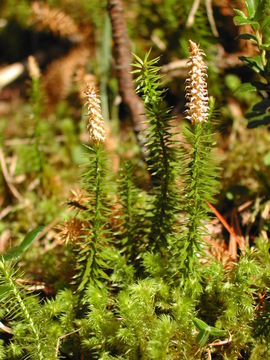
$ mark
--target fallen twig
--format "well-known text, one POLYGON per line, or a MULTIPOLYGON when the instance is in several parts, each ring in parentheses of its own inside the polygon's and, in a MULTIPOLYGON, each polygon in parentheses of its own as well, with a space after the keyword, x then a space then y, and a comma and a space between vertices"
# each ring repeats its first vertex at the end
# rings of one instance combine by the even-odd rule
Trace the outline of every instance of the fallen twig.
POLYGON ((4 251, 6 247, 7 243, 11 236, 11 231, 9 229, 5 229, 0 236, 0 253, 4 252, 4 251))
POLYGON ((228 344, 232 342, 232 336, 230 333, 229 339, 223 340, 224 341, 217 340, 212 343, 208 345, 207 354, 208 352, 208 360, 212 360, 212 356, 211 349, 213 347, 219 346, 223 346, 228 344))
POLYGON ((244 251, 245 246, 244 245, 243 240, 238 236, 234 230, 234 228, 230 226, 224 218, 213 205, 208 202, 207 203, 207 204, 212 211, 213 211, 216 216, 220 221, 228 232, 229 232, 230 236, 229 252, 233 258, 236 258, 237 254, 237 242, 239 246, 241 251, 244 251))
POLYGON ((114 53, 116 69, 119 86, 119 91, 124 104, 128 107, 131 117, 135 133, 141 148, 142 156, 146 161, 145 139, 142 131, 145 127, 145 111, 143 103, 139 96, 136 93, 131 73, 132 68, 131 67, 132 60, 131 59, 130 45, 124 13, 123 3, 122 0, 108 0, 108 12, 111 20, 112 28, 112 32, 114 43, 114 53))
POLYGON ((219 35, 215 22, 213 14, 212 3, 212 1, 210 0, 205 0, 206 9, 207 15, 212 32, 215 37, 219 37, 219 35))
POLYGON ((194 0, 192 7, 190 12, 186 23, 186 27, 188 28, 192 27, 192 26, 194 23, 195 16, 200 4, 200 0, 194 0))
POLYGON ((232 336, 230 333, 229 339, 223 340, 224 341, 217 340, 212 343, 211 342, 208 346, 210 347, 223 346, 232 342, 232 336))
POLYGON ((232 229, 224 218, 213 205, 208 202, 207 203, 208 207, 213 211, 216 216, 226 229, 231 235, 235 235, 233 229, 232 229))
POLYGON ((12 182, 12 180, 7 169, 6 162, 5 160, 3 151, 1 147, 0 148, 0 162, 2 170, 3 175, 7 185, 13 195, 19 202, 23 202, 23 198, 16 188, 15 187, 12 182))
POLYGON ((20 76, 21 76, 24 71, 24 65, 21 63, 13 63, 15 64, 8 65, 1 69, 0 72, 0 90, 1 92, 2 88, 11 83, 15 80, 20 76))
MULTIPOLYGON (((230 68, 238 66, 242 66, 242 64, 238 57, 242 55, 242 53, 236 53, 230 54, 226 52, 222 46, 218 46, 218 51, 217 55, 216 64, 218 64, 219 69, 224 70, 228 68, 230 68)), ((161 71, 163 73, 167 74, 171 76, 186 77, 187 75, 187 63, 188 59, 178 59, 162 66, 161 71)))
POLYGON ((80 330, 81 329, 77 329, 73 331, 64 335, 60 336, 57 341, 57 343, 55 355, 55 359, 58 359, 58 354, 61 340, 62 340, 67 337, 73 335, 75 333, 79 332, 80 330))
POLYGON ((239 213, 247 209, 253 202, 253 200, 249 200, 251 201, 248 201, 244 203, 238 207, 238 211, 239 213))
POLYGON ((180 60, 175 60, 167 64, 162 66, 162 70, 161 68, 162 73, 167 73, 171 71, 182 69, 187 69, 188 65, 188 59, 178 59, 180 60))
POLYGON ((5 332, 9 334, 12 334, 13 333, 12 329, 6 326, 1 322, 0 323, 0 331, 1 329, 4 333, 5 332))
POLYGON ((237 214, 237 210, 238 209, 234 208, 232 213, 233 215, 233 221, 235 232, 237 235, 237 239, 239 242, 239 246, 244 255, 245 255, 245 240, 241 230, 239 220, 237 214))

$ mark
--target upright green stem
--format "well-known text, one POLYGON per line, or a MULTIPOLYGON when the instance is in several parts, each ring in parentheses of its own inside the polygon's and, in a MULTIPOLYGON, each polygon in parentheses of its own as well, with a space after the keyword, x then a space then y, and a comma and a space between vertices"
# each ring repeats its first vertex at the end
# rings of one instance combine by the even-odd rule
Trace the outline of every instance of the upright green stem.
POLYGON ((164 100, 164 91, 162 88, 162 77, 159 73, 159 67, 155 65, 159 59, 149 60, 150 51, 143 60, 136 56, 137 63, 133 64, 137 69, 133 72, 138 74, 137 80, 138 86, 138 92, 142 94, 145 105, 148 128, 146 132, 149 170, 151 175, 154 199, 153 201, 151 234, 149 240, 151 250, 164 252, 169 244, 169 239, 174 231, 174 218, 177 205, 177 196, 175 184, 175 170, 174 168, 175 162, 173 134, 172 130, 170 110, 166 106, 164 100))
POLYGON ((136 251, 136 247, 139 244, 134 241, 136 237, 137 226, 136 222, 138 213, 137 210, 136 202, 138 194, 134 185, 133 180, 132 168, 129 162, 125 161, 121 170, 121 174, 119 188, 120 198, 119 198, 122 209, 122 217, 121 228, 120 232, 123 251, 132 262, 135 257, 136 251))
MULTIPOLYGON (((161 203, 160 207, 155 208, 159 211, 154 215, 158 217, 157 225, 158 223, 158 229, 155 229, 159 232, 158 237, 160 238, 162 247, 166 247, 167 245, 167 234, 164 233, 164 218, 166 215, 166 210, 168 206, 168 187, 170 172, 168 161, 167 152, 167 148, 164 139, 164 134, 160 131, 159 130, 160 147, 161 145, 162 153, 162 162, 163 166, 161 180, 161 203)), ((156 201, 160 201, 159 197, 156 201)))
POLYGON ((200 198, 200 183, 199 185, 200 177, 200 171, 199 167, 200 161, 200 145, 202 133, 202 126, 206 126, 200 123, 194 125, 194 141, 192 149, 192 159, 190 173, 191 182, 189 192, 190 197, 188 207, 189 217, 188 230, 186 238, 187 243, 186 248, 186 257, 184 260, 185 277, 189 275, 192 270, 196 259, 196 250, 200 250, 200 240, 199 236, 201 224, 200 221, 201 217, 200 216, 202 202, 200 198))
POLYGON ((95 170, 95 188, 94 186, 95 191, 94 195, 95 195, 93 200, 95 204, 94 210, 95 214, 94 215, 94 219, 91 230, 93 235, 89 241, 91 241, 91 250, 89 254, 84 272, 82 278, 82 280, 78 288, 79 291, 83 290, 85 286, 88 281, 92 282, 94 278, 93 269, 96 262, 97 244, 101 240, 100 236, 101 232, 101 225, 102 227, 101 220, 102 217, 101 212, 102 203, 101 196, 101 188, 103 179, 102 178, 102 170, 101 166, 102 148, 101 148, 103 144, 94 144, 95 158, 94 166, 95 170))

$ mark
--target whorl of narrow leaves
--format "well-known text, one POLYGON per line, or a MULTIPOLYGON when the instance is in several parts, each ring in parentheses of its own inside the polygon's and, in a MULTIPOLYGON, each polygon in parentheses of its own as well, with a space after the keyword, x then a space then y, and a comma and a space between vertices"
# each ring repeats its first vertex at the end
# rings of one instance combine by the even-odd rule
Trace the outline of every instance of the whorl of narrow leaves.
POLYGON ((203 60, 204 52, 200 49, 198 45, 190 40, 189 42, 190 46, 190 56, 188 62, 189 71, 188 73, 188 77, 186 81, 186 90, 187 108, 186 112, 187 114, 186 118, 190 120, 193 125, 199 123, 207 122, 209 109, 208 102, 208 95, 206 78, 207 76, 207 67, 203 60))
POLYGON ((104 142, 105 138, 104 120, 102 114, 100 103, 100 100, 96 93, 94 86, 90 86, 86 89, 85 94, 87 103, 88 113, 88 124, 87 128, 88 128, 91 140, 95 143, 104 142))
POLYGON ((124 252, 129 259, 135 259, 135 254, 139 251, 138 240, 138 228, 140 227, 139 218, 139 212, 137 207, 137 203, 139 195, 138 191, 135 186, 133 181, 133 177, 131 164, 127 161, 125 161, 121 169, 119 183, 119 202, 121 205, 121 213, 120 217, 121 221, 119 234, 121 239, 121 243, 122 247, 121 251, 124 252))

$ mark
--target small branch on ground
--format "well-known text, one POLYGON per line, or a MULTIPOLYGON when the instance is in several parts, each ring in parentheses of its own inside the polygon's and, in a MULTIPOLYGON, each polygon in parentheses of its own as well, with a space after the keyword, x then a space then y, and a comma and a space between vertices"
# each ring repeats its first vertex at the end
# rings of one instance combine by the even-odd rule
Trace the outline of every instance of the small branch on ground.
MULTIPOLYGON (((208 202, 207 203, 208 207, 210 208, 229 233, 230 235, 229 252, 231 256, 235 259, 237 258, 237 245, 238 243, 240 249, 243 253, 244 255, 245 251, 245 244, 244 239, 239 236, 238 235, 235 230, 234 227, 230 226, 226 220, 224 218, 213 205, 208 202)), ((233 225, 233 213, 232 215, 232 219, 231 220, 233 225)))
POLYGON ((6 183, 9 189, 12 194, 19 202, 23 202, 23 198, 14 185, 7 168, 5 159, 4 154, 2 148, 0 148, 0 162, 2 170, 3 175, 6 183))
POLYGON ((13 333, 12 329, 6 326, 1 322, 0 323, 0 330, 4 332, 9 334, 13 334, 13 333))
POLYGON ((192 7, 187 20, 186 25, 187 28, 191 28, 194 23, 196 13, 198 9, 200 4, 200 0, 194 0, 192 7))
POLYGON ((215 37, 219 37, 219 35, 215 22, 213 13, 212 2, 211 0, 205 0, 206 9, 207 15, 210 25, 212 32, 215 37))
POLYGON ((65 339, 65 338, 74 334, 80 331, 80 329, 77 329, 73 331, 64 335, 60 336, 57 341, 57 344, 55 354, 55 359, 58 359, 58 356, 60 345, 61 340, 65 339))

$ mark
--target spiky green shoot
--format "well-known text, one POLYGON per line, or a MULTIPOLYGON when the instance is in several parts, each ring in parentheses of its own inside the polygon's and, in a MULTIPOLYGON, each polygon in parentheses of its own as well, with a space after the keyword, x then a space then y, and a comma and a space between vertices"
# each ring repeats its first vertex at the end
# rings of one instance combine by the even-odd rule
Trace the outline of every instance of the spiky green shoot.
POLYGON ((0 285, 2 288, 1 300, 5 300, 5 305, 9 308, 11 313, 10 315, 14 318, 20 319, 25 322, 25 326, 30 336, 28 336, 26 341, 30 343, 32 351, 31 352, 31 356, 35 359, 41 360, 45 359, 42 349, 40 334, 39 329, 31 313, 31 308, 28 307, 24 298, 23 292, 17 285, 15 281, 16 275, 14 268, 2 259, 0 262, 0 285))
POLYGON ((161 89, 162 83, 162 78, 159 73, 160 69, 157 65, 158 59, 149 60, 150 51, 143 60, 136 56, 137 63, 133 65, 137 68, 134 73, 138 74, 136 81, 138 85, 137 90, 142 96, 145 106, 148 126, 146 130, 148 164, 153 186, 153 195, 152 224, 150 238, 150 249, 156 251, 167 248, 171 237, 174 232, 175 222, 175 216, 177 209, 177 197, 175 181, 176 161, 173 136, 174 136, 171 123, 172 117, 170 110, 167 109, 164 99, 164 89, 161 89))

